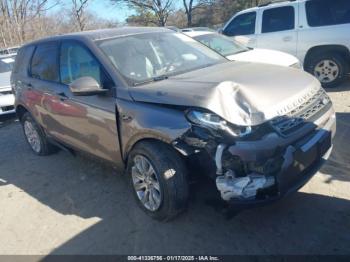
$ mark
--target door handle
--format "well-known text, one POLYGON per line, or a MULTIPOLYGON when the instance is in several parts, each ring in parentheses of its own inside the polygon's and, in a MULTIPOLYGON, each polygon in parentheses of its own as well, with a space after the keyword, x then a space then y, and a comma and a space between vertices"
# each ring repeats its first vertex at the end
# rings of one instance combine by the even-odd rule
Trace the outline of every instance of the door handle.
POLYGON ((23 81, 23 83, 27 88, 28 90, 32 90, 33 87, 31 83, 24 83, 23 81))
POLYGON ((287 37, 283 37, 283 41, 285 42, 289 42, 292 41, 293 38, 290 36, 285 36, 287 37))
POLYGON ((56 94, 58 95, 60 100, 63 101, 67 100, 69 98, 64 92, 60 92, 56 94))

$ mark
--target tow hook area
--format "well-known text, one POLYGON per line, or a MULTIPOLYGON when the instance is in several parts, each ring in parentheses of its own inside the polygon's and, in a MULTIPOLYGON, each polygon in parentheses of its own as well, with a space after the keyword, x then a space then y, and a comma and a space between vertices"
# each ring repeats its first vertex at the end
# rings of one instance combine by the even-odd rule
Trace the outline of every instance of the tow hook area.
POLYGON ((227 170, 223 176, 222 160, 222 156, 224 151, 227 146, 221 143, 217 148, 215 159, 216 164, 217 168, 217 173, 216 184, 217 188, 220 192, 223 200, 228 201, 234 199, 240 199, 245 200, 254 199, 258 193, 259 190, 271 187, 276 183, 274 176, 265 176, 261 174, 256 173, 252 173, 245 176, 237 176, 233 170, 227 170))

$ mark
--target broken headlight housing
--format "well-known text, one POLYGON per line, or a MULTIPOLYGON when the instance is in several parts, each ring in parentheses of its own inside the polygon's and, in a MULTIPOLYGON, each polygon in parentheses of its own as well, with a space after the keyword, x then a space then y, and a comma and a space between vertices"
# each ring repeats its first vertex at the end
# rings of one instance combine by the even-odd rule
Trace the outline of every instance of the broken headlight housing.
POLYGON ((193 124, 201 127, 216 131, 223 131, 230 135, 234 136, 235 137, 243 137, 250 134, 252 132, 252 128, 249 126, 237 126, 229 123, 216 114, 209 112, 205 112, 197 110, 189 110, 186 114, 187 119, 193 124))

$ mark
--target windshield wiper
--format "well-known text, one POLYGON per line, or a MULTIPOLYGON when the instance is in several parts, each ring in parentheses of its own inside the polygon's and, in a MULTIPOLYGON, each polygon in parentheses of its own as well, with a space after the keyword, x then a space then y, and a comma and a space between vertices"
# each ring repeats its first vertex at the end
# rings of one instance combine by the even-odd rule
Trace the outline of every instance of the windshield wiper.
POLYGON ((140 82, 137 82, 132 85, 137 86, 149 83, 154 82, 165 80, 169 78, 167 75, 163 75, 155 77, 154 77, 150 79, 145 80, 140 82))
POLYGON ((246 52, 250 51, 248 50, 241 50, 235 53, 234 54, 234 55, 246 52))

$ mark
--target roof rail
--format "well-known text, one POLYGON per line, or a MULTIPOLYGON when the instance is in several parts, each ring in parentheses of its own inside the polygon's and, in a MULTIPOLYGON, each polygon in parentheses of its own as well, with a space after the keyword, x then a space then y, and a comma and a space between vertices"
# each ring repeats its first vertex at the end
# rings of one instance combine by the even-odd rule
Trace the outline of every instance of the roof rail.
POLYGON ((258 6, 259 7, 267 6, 271 4, 283 2, 294 2, 298 0, 266 0, 268 1, 261 0, 258 6))

